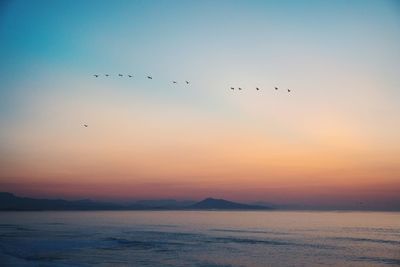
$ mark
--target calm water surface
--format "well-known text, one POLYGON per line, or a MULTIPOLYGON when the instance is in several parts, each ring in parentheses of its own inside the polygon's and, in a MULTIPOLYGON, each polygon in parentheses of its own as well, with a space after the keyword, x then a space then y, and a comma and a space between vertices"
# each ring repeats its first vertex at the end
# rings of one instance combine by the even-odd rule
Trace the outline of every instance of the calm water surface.
POLYGON ((91 211, 87 212, 0 212, 0 266, 195 266, 208 267, 227 266, 396 266, 400 266, 400 213, 366 212, 247 212, 196 211, 91 211))

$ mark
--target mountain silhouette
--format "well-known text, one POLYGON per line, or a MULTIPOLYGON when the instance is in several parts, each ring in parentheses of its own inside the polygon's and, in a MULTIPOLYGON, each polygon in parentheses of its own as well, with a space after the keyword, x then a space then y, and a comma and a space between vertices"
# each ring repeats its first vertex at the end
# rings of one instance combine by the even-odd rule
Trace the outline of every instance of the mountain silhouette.
POLYGON ((268 207, 257 205, 250 205, 233 202, 221 199, 208 198, 196 203, 192 201, 161 200, 149 200, 139 201, 129 204, 123 204, 93 201, 89 199, 77 200, 72 201, 60 199, 42 199, 19 197, 7 192, 0 192, 0 210, 26 211, 43 210, 209 210, 213 209, 222 210, 255 210, 270 209, 268 207))
POLYGON ((179 209, 184 208, 197 202, 188 200, 182 201, 178 201, 174 199, 157 199, 153 200, 139 200, 133 203, 146 207, 151 208, 170 209, 179 209))
POLYGON ((233 202, 222 199, 207 198, 203 200, 187 207, 187 208, 192 209, 211 210, 209 209, 226 210, 261 210, 270 209, 269 207, 257 205, 251 205, 233 202))
POLYGON ((0 192, 0 210, 23 210, 27 211, 32 210, 112 210, 135 209, 143 209, 143 207, 136 205, 127 206, 123 206, 118 204, 105 202, 98 202, 87 199, 81 200, 70 201, 61 199, 40 199, 20 197, 13 195, 15 194, 4 192, 0 192))

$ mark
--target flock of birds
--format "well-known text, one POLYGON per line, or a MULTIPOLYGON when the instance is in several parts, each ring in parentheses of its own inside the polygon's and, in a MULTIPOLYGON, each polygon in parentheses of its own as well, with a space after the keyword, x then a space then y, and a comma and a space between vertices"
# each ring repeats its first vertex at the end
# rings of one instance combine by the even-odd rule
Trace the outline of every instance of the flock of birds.
MULTIPOLYGON (((102 75, 96 74, 92 75, 96 78, 100 77, 102 75)), ((151 80, 154 78, 151 76, 146 76, 144 77, 151 80)), ((125 75, 130 78, 133 78, 133 75, 129 74, 125 75)), ((118 74, 118 77, 124 77, 124 75, 122 74, 118 74)), ((110 74, 104 74, 105 77, 110 77, 110 74)), ((174 80, 172 82, 173 84, 177 84, 178 82, 174 80)), ((190 82, 186 80, 185 82, 188 86, 190 83, 190 82)))
MULTIPOLYGON (((259 87, 255 87, 255 88, 258 92, 260 89, 259 87)), ((235 90, 235 87, 230 87, 231 90, 235 90)), ((239 87, 236 89, 241 90, 244 88, 239 87)), ((275 90, 279 90, 279 88, 278 87, 274 87, 275 90)), ((290 93, 292 91, 289 89, 286 90, 290 93)))
MULTIPOLYGON (((243 88, 241 87, 236 87, 238 88, 232 87, 229 88, 232 90, 243 90, 243 88)), ((152 81, 153 77, 148 75, 144 77, 152 81)), ((130 78, 133 78, 133 76, 132 74, 128 74, 124 76, 130 78)), ((93 76, 96 78, 98 78, 102 75, 98 74, 94 74, 93 76)), ((123 76, 125 75, 120 73, 119 72, 118 77, 125 77, 123 76)), ((187 80, 185 80, 186 85, 188 85, 191 83, 187 80)), ((170 82, 174 83, 172 84, 177 84, 178 82, 174 80, 170 82)), ((104 74, 105 77, 109 77, 112 75, 108 74, 104 74)), ((86 129, 88 126, 88 124, 83 124, 83 125, 86 129)), ((255 87, 255 88, 258 92, 260 89, 259 87, 255 87)), ((291 93, 291 89, 287 89, 287 92, 291 93)), ((279 88, 278 87, 274 87, 275 90, 279 90, 279 88)))
MULTIPOLYGON (((101 77, 99 76, 101 75, 97 74, 92 75, 96 78, 101 77)), ((151 80, 154 78, 151 76, 146 76, 146 78, 151 80)), ((132 78, 133 78, 133 75, 129 74, 128 73, 127 77, 132 78)), ((122 74, 118 74, 118 77, 124 77, 124 75, 122 74)), ((104 74, 105 77, 110 77, 110 74, 104 74)), ((177 84, 178 82, 174 80, 172 82, 173 84, 177 84)), ((186 80, 185 82, 188 86, 190 83, 190 82, 186 80)), ((230 87, 231 90, 235 90, 237 88, 233 87, 230 87)), ((242 90, 244 88, 240 87, 237 87, 238 90, 242 90)), ((258 92, 260 89, 259 87, 255 87, 255 88, 258 92)), ((287 92, 291 93, 291 89, 287 89, 287 92)), ((279 90, 279 88, 278 87, 274 87, 275 90, 279 90)))

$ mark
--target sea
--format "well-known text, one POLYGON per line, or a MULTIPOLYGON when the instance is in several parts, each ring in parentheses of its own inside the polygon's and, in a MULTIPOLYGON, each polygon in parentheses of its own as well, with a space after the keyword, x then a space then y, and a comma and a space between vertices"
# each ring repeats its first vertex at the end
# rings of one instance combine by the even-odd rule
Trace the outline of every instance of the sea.
POLYGON ((44 211, 42 212, 0 212, 0 266, 156 266, 169 267, 188 266, 211 267, 246 266, 252 267, 271 266, 400 266, 400 212, 366 212, 274 211, 44 211))

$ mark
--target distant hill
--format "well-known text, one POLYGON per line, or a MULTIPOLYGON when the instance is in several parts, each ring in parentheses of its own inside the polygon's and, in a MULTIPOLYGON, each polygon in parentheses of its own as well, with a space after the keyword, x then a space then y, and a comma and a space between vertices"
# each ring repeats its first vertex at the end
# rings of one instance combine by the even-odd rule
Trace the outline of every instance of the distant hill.
POLYGON ((0 192, 0 210, 19 211, 60 210, 263 210, 271 208, 259 205, 250 205, 233 202, 221 199, 208 198, 196 203, 192 201, 160 200, 150 200, 138 201, 132 204, 122 204, 106 202, 101 202, 93 201, 88 199, 71 201, 60 199, 42 199, 19 197, 7 192, 0 192))
POLYGON ((135 204, 150 208, 170 209, 181 209, 188 206, 193 204, 197 202, 193 201, 188 201, 190 200, 184 201, 178 201, 174 199, 162 199, 158 200, 140 200, 135 202, 135 204))
POLYGON ((188 209, 205 210, 215 209, 220 210, 261 210, 270 209, 269 207, 258 205, 251 205, 233 202, 222 199, 207 198, 195 204, 194 204, 187 207, 188 209))
POLYGON ((22 210, 26 211, 33 210, 112 210, 135 209, 144 209, 140 205, 125 206, 113 203, 101 202, 97 202, 86 199, 82 200, 71 201, 59 199, 39 199, 20 197, 16 196, 13 194, 5 192, 0 192, 0 210, 22 210))

